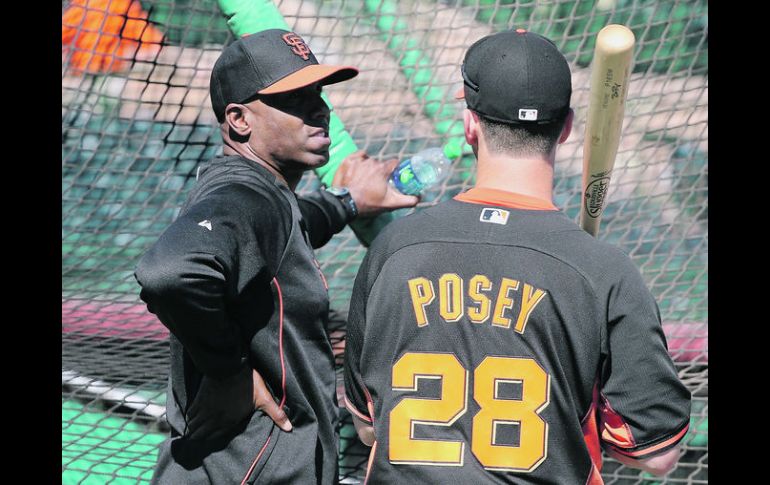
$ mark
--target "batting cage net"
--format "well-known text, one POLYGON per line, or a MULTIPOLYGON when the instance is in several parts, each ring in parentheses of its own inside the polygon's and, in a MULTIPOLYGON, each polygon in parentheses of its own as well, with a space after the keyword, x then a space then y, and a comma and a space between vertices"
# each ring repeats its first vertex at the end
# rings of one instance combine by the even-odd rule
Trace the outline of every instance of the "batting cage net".
MULTIPOLYGON (((459 68, 468 45, 486 34, 510 28, 524 28, 550 37, 565 54, 573 70, 573 106, 577 114, 572 136, 558 150, 554 203, 577 222, 581 199, 582 156, 591 62, 596 35, 605 24, 618 23, 630 26, 637 40, 620 145, 598 237, 630 254, 658 301, 671 354, 694 398, 690 427, 678 467, 665 478, 655 478, 606 458, 602 474, 606 484, 708 483, 708 332, 707 328, 708 240, 708 11, 706 1, 662 0, 420 0, 283 0, 279 1, 187 0, 73 0, 62 4, 62 471, 64 484, 149 483, 159 444, 169 431, 164 419, 168 355, 167 331, 140 301, 133 271, 139 257, 175 217, 200 163, 220 153, 221 140, 208 96, 210 69, 224 46, 246 31, 284 26, 306 39, 320 62, 358 66, 361 74, 353 81, 325 88, 336 119, 338 144, 332 160, 359 148, 380 159, 405 158, 424 148, 462 142, 462 104, 452 97, 462 84, 459 68)), ((348 227, 316 254, 327 277, 335 327, 332 339, 340 347, 353 280, 366 250, 348 227)), ((364 476, 368 450, 357 441, 348 413, 342 409, 340 475, 343 483, 357 483, 364 476)), ((467 149, 454 163, 450 178, 422 198, 418 211, 467 189, 474 181, 474 163, 467 149)), ((300 193, 319 187, 325 175, 309 173, 300 184, 300 193)))

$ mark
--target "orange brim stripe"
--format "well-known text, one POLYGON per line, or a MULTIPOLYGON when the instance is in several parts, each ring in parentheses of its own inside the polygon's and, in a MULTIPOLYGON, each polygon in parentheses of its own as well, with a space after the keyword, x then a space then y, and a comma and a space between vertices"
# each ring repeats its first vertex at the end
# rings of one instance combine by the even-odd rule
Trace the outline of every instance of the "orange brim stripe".
POLYGON ((623 450, 613 446, 613 449, 622 455, 634 458, 642 457, 664 448, 672 446, 682 439, 689 429, 689 422, 681 431, 669 439, 650 447, 639 451, 631 452, 623 450))
POLYGON ((274 94, 286 92, 302 88, 317 82, 326 81, 321 84, 332 84, 344 81, 352 78, 358 75, 359 71, 355 67, 349 66, 333 66, 318 64, 313 64, 305 67, 283 78, 264 89, 258 91, 258 94, 274 94))

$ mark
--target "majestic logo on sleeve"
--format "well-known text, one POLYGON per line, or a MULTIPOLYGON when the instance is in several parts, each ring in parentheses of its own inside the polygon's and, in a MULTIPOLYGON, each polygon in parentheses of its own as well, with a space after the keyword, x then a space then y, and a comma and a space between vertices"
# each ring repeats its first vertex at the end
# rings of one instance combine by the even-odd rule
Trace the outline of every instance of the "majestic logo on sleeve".
POLYGON ((481 213, 479 220, 482 222, 492 223, 504 225, 506 224, 509 216, 509 212, 505 210, 494 208, 484 208, 481 213))
POLYGON ((207 229, 210 231, 212 230, 212 225, 210 221, 208 220, 203 220, 198 223, 198 225, 207 229))
POLYGON ((305 60, 308 60, 311 53, 310 49, 301 37, 295 33, 291 32, 283 35, 282 37, 286 44, 292 47, 292 52, 297 55, 301 57, 305 60))

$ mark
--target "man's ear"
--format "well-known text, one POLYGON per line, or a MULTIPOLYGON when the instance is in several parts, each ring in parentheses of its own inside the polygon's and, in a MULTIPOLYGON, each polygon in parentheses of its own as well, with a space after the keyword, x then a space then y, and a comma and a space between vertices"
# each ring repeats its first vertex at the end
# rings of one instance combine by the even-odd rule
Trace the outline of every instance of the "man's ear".
POLYGON ((477 114, 468 109, 464 109, 463 115, 465 138, 467 143, 472 146, 478 146, 478 136, 480 128, 479 119, 477 114))
POLYGON ((240 137, 249 137, 251 130, 249 119, 246 116, 247 107, 246 109, 242 104, 231 103, 226 106, 225 113, 225 122, 228 126, 230 131, 240 137))
POLYGON ((561 134, 559 138, 558 144, 564 143, 568 138, 571 133, 574 119, 574 109, 570 108, 561 134))

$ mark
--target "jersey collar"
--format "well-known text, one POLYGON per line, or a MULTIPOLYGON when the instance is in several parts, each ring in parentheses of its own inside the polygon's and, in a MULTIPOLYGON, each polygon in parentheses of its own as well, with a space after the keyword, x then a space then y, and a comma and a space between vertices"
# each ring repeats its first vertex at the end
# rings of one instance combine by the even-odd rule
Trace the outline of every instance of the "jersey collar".
POLYGON ((559 209, 552 202, 542 199, 522 194, 495 189, 474 187, 463 193, 456 195, 453 199, 463 202, 484 205, 490 205, 518 209, 555 211, 559 209))

